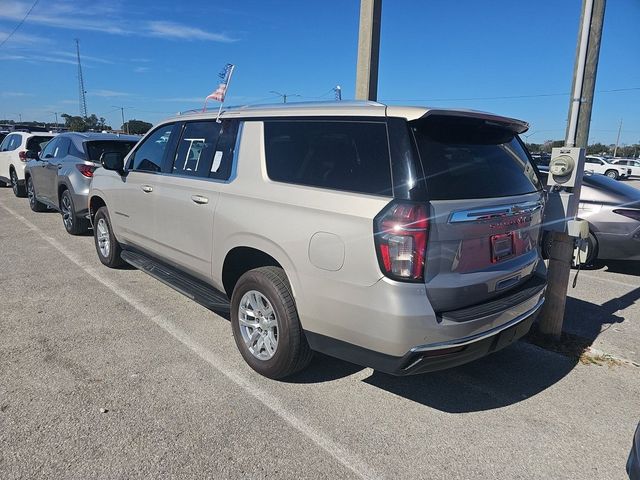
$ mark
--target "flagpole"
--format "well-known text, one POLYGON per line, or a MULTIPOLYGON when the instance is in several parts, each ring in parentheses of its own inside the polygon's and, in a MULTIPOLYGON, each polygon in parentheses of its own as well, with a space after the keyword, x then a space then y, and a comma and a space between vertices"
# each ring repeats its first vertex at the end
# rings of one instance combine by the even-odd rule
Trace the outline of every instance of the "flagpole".
MULTIPOLYGON (((226 98, 226 93, 229 89, 230 84, 233 72, 235 68, 235 65, 231 65, 231 67, 228 78, 226 83, 226 87, 225 94, 222 101, 221 102, 217 115, 216 120, 217 123, 220 123, 220 120, 219 120, 224 103, 224 99, 226 98)), ((205 100, 205 104, 206 106, 206 102, 205 100)))

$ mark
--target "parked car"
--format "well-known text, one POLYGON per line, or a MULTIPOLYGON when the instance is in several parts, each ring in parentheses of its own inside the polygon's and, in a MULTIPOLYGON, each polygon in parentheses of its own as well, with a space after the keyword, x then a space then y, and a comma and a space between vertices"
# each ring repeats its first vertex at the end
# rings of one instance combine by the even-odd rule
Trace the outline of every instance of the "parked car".
POLYGON ((100 133, 87 133, 69 132, 60 134, 48 143, 39 156, 34 152, 29 154, 32 158, 26 165, 24 174, 30 206, 33 211, 42 211, 50 208, 60 211, 65 228, 69 234, 82 234, 90 227, 88 217, 88 194, 90 182, 95 170, 99 165, 101 155, 105 152, 118 152, 125 156, 140 139, 135 136, 100 133))
POLYGON ((97 253, 101 263, 113 268, 128 262, 213 309, 228 307, 236 344, 247 363, 262 375, 279 379, 306 367, 314 350, 399 376, 457 366, 500 349, 526 334, 544 300, 546 268, 540 252, 544 190, 519 136, 529 126, 522 121, 480 112, 391 106, 370 102, 331 102, 250 107, 226 110, 218 123, 213 112, 175 117, 152 129, 128 156, 106 153, 90 187, 90 210, 97 253))
POLYGON ((6 186, 10 185, 13 189, 14 194, 18 197, 22 197, 26 196, 26 192, 24 176, 25 163, 28 161, 27 152, 40 152, 44 145, 53 138, 56 134, 36 132, 38 133, 22 132, 13 132, 7 135, 0 145, 0 181, 6 186))
MULTIPOLYGON (((606 176, 585 171, 581 188, 578 217, 589 222, 589 236, 586 257, 581 259, 585 264, 590 265, 599 260, 640 260, 640 190, 606 176)), ((546 231, 543 246, 543 253, 546 258, 549 254, 551 243, 551 235, 546 231)), ((540 166, 540 175, 545 185, 548 170, 540 166)))
POLYGON ((614 179, 619 179, 628 178, 631 174, 631 170, 629 167, 618 165, 611 163, 611 160, 603 157, 590 156, 586 156, 585 161, 585 171, 590 171, 590 172, 603 174, 614 179))
POLYGON ((613 164, 623 166, 629 167, 631 171, 631 176, 640 176, 640 161, 632 159, 613 159, 612 162, 613 164))

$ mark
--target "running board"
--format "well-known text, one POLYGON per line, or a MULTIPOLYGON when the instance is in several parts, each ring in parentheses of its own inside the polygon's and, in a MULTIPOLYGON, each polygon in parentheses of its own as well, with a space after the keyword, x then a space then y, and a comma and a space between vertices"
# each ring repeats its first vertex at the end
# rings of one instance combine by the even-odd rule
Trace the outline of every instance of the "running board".
POLYGON ((126 250, 121 251, 121 258, 129 264, 138 269, 141 270, 205 307, 217 313, 226 314, 230 313, 230 303, 226 295, 209 285, 175 268, 160 262, 142 253, 126 250))

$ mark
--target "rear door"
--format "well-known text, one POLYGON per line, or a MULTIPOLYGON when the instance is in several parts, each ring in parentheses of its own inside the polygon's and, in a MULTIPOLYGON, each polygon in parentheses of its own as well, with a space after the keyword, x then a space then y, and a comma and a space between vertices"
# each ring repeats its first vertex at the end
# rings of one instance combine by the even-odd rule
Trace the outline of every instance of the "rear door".
POLYGON ((540 262, 539 243, 543 218, 543 190, 536 171, 516 134, 508 126, 479 118, 443 116, 426 117, 410 123, 424 171, 426 187, 431 209, 425 279, 429 297, 436 312, 448 311, 484 302, 514 288, 527 280, 540 262))

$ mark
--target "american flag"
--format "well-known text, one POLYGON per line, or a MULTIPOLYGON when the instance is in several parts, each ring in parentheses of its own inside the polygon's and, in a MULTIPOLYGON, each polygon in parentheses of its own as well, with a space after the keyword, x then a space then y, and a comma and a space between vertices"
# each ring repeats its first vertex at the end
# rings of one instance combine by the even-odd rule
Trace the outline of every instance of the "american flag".
POLYGON ((220 82, 217 89, 212 93, 206 97, 207 100, 210 99, 218 101, 223 102, 225 97, 228 86, 229 81, 234 68, 234 64, 226 64, 222 71, 218 74, 220 82))

